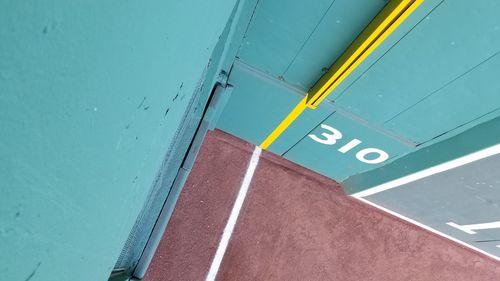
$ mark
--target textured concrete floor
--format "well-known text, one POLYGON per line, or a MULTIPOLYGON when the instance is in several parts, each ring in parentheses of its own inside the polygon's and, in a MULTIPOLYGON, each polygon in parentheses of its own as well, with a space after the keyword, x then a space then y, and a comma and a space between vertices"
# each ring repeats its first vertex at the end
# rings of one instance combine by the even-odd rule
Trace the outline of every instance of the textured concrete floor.
MULTIPOLYGON (((240 215, 217 277, 218 281, 268 280, 305 281, 325 280, 356 281, 364 280, 397 281, 405 280, 422 281, 500 280, 500 263, 369 206, 343 194, 337 183, 269 153, 263 152, 240 215)), ((216 131, 208 134, 193 170, 185 186, 163 239, 144 281, 197 281, 205 278, 250 159, 254 147, 222 132, 216 131)))

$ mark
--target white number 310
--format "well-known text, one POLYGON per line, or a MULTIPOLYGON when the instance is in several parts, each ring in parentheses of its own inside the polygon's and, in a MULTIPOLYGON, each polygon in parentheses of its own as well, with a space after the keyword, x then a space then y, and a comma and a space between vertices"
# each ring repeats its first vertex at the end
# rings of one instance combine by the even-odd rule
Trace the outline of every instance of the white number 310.
MULTIPOLYGON (((374 148, 366 148, 361 150, 356 153, 356 158, 360 161, 369 164, 378 164, 386 161, 389 157, 388 153, 380 149, 374 148), (370 159, 366 159, 368 154, 375 154, 377 157, 370 157, 370 159)), ((334 145, 339 140, 343 137, 342 133, 338 130, 330 126, 325 124, 321 124, 321 128, 325 129, 328 132, 323 132, 321 135, 323 138, 317 136, 313 134, 308 135, 310 138, 319 143, 327 145, 334 145)), ((355 138, 337 150, 343 154, 348 152, 363 142, 355 138)))

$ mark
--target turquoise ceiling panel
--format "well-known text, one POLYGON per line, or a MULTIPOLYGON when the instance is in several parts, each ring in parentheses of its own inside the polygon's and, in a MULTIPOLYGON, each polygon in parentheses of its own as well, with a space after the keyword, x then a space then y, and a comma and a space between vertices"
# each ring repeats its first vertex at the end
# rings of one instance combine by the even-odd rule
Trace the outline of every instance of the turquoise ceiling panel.
MULTIPOLYGON (((338 104, 376 124, 382 124, 421 102, 424 98, 437 92, 456 80, 463 79, 464 74, 474 71, 476 67, 500 50, 500 17, 496 14, 500 7, 500 2, 491 0, 476 2, 472 6, 469 1, 448 1, 440 5, 392 48, 340 96, 332 95, 338 104)), ((400 123, 402 127, 388 126, 394 132, 403 136, 413 138, 418 144, 454 127, 458 123, 440 122, 428 123, 428 119, 421 119, 420 123, 414 123, 414 132, 408 136, 408 124, 400 123)), ((461 103, 467 103, 468 88, 455 87, 455 95, 460 97, 456 108, 462 108, 461 103)), ((486 113, 482 110, 491 110, 491 108, 478 107, 469 109, 469 116, 479 116, 486 113)), ((500 83, 494 79, 495 71, 486 74, 490 79, 489 84, 500 83)), ((440 100, 449 106, 456 107, 448 101, 440 100)), ((480 83, 472 79, 468 83, 480 83)), ((499 103, 497 99, 491 102, 499 103)))
POLYGON ((385 5, 387 1, 381 0, 359 0, 355 1, 349 0, 337 0, 327 10, 315 29, 309 36, 291 62, 290 62, 283 75, 284 79, 289 83, 297 86, 307 91, 324 73, 330 66, 346 49, 351 43, 379 12, 385 5))
MULTIPOLYGON (((303 5, 302 1, 288 1, 284 4, 279 1, 263 1, 259 3, 239 54, 239 58, 244 62, 251 65, 300 89, 306 91, 317 81, 328 67, 333 63, 386 4, 388 0, 357 0, 315 1, 308 5, 303 5)), ((358 67, 362 70, 367 68, 381 56, 420 21, 426 17, 443 0, 426 0, 383 44, 366 62, 366 67, 358 67)), ((347 79, 344 85, 350 85, 363 71, 351 74, 352 79, 347 79)))
MULTIPOLYGON (((413 32, 414 28, 422 22, 429 19, 431 13, 443 4, 444 0, 425 0, 411 15, 388 36, 364 61, 355 69, 353 71, 325 100, 335 101, 347 91, 354 84, 361 79, 369 78, 369 73, 367 72, 381 60, 407 36, 413 32)), ((321 52, 328 52, 331 50, 322 50, 318 49, 316 55, 321 52)), ((366 92, 365 94, 370 94, 370 92, 366 92)), ((313 57, 315 54, 311 54, 313 57)))
POLYGON ((500 55, 496 54, 467 73, 435 92, 425 97, 414 105, 404 110, 386 123, 384 127, 413 139, 425 142, 436 136, 458 129, 461 127, 475 124, 500 116, 500 81, 495 81, 494 75, 496 76, 500 67, 500 55))
POLYGON ((239 53, 239 58, 244 62, 249 64, 270 74, 275 77, 282 76, 290 63, 299 51, 304 43, 316 27, 328 8, 335 0, 320 0, 310 1, 306 3, 302 1, 295 1, 279 0, 267 1, 263 0, 259 2, 245 37, 243 44, 239 53))
MULTIPOLYGON (((383 166, 406 154, 451 137, 500 115, 500 81, 495 79, 500 67, 500 17, 496 16, 500 6, 500 2, 489 0, 479 2, 426 0, 315 110, 308 109, 270 146, 270 150, 302 165, 339 181, 347 177, 383 166), (340 131, 344 137, 335 144, 327 145, 316 142, 309 136, 311 132, 321 137, 322 124, 327 124, 340 131), (359 160, 358 151, 372 147, 388 152, 389 158, 380 163, 369 163, 359 160)), ((383 7, 386 1, 344 0, 314 2, 309 5, 293 2, 261 0, 255 12, 229 79, 234 91, 217 127, 255 144, 260 144, 290 112, 322 74, 324 69, 332 64, 383 7)))
POLYGON ((258 144, 264 140, 269 132, 274 129, 275 124, 279 124, 281 118, 287 114, 301 98, 297 95, 291 94, 289 89, 278 81, 269 80, 267 81, 262 79, 265 75, 260 73, 254 69, 241 64, 236 64, 233 68, 228 83, 234 87, 229 100, 224 109, 217 125, 218 128, 242 138, 254 144, 258 144))

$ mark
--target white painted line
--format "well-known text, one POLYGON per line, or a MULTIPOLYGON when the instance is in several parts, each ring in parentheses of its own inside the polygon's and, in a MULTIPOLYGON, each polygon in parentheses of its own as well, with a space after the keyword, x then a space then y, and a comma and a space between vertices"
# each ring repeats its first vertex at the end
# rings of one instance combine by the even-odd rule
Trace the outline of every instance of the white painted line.
POLYGON ((467 155, 448 162, 443 163, 423 170, 382 184, 350 195, 357 198, 360 198, 368 196, 387 190, 412 182, 452 169, 471 163, 475 161, 483 159, 490 156, 495 155, 500 153, 500 144, 498 144, 487 148, 467 155))
POLYGON ((483 254, 500 262, 500 257, 494 255, 485 251, 475 247, 453 237, 443 233, 437 230, 426 225, 404 216, 400 214, 381 206, 374 203, 363 198, 356 198, 363 202, 379 209, 390 214, 422 228, 435 234, 445 238, 453 241, 463 246, 483 254))
POLYGON ((215 281, 218 272, 223 258, 227 248, 230 239, 234 229, 238 218, 255 171, 260 158, 261 151, 260 147, 256 146, 251 158, 245 175, 243 180, 238 194, 230 214, 229 218, 225 227, 220 241, 205 281, 215 281))
POLYGON ((500 228, 500 221, 494 221, 496 222, 485 223, 475 224, 463 225, 459 225, 453 222, 451 222, 445 223, 448 225, 458 229, 469 234, 474 234, 478 233, 475 230, 496 229, 500 228))
POLYGON ((463 227, 453 222, 447 222, 446 224, 450 226, 458 229, 469 234, 476 234, 476 232, 465 227, 463 227))

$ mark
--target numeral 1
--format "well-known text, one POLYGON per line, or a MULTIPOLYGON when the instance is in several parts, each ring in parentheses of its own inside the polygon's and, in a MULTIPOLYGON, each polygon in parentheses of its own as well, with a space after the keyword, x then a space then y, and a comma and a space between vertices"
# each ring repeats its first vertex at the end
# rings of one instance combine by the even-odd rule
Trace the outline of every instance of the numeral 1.
POLYGON ((362 143, 363 142, 358 139, 354 139, 337 150, 342 153, 346 153, 358 145, 362 143))

